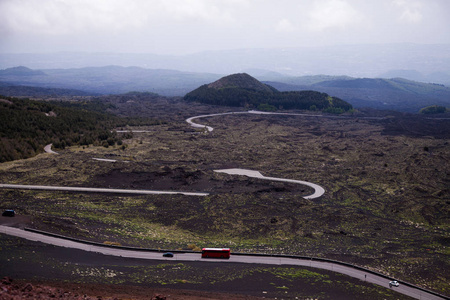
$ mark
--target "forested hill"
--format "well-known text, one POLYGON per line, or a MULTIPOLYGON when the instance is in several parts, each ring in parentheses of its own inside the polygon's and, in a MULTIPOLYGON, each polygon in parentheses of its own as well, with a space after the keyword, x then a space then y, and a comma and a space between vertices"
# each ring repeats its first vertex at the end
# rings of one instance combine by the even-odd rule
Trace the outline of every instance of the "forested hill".
POLYGON ((245 72, 240 74, 235 74, 224 77, 210 84, 203 85, 185 95, 184 99, 187 101, 195 101, 208 104, 228 106, 233 106, 255 108, 262 110, 293 109, 318 110, 334 113, 341 113, 353 109, 350 104, 338 98, 329 96, 328 94, 314 91, 304 91, 282 92, 268 85, 262 83, 245 72))
POLYGON ((240 88, 250 90, 258 91, 268 93, 275 93, 279 91, 269 85, 264 84, 259 81, 253 77, 245 73, 238 73, 240 74, 235 74, 223 77, 215 82, 208 84, 208 88, 218 89, 231 88, 240 88))
MULTIPOLYGON (((105 112, 109 106, 99 101, 77 102, 44 102, 0 96, 0 162, 8 161, 31 157, 41 152, 46 144, 53 143, 56 148, 62 148, 73 145, 101 145, 107 147, 115 145, 122 145, 121 138, 114 133, 111 129, 137 121, 119 117, 105 112)), ((144 120, 145 123, 158 122, 153 120, 144 120)))

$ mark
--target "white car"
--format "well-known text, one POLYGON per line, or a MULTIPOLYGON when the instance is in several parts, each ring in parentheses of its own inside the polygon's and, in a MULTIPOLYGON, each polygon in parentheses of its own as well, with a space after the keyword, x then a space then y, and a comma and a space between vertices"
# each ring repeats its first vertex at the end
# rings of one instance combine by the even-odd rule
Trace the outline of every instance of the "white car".
POLYGON ((393 287, 398 287, 399 285, 398 281, 390 281, 389 284, 390 287, 395 286, 393 287))

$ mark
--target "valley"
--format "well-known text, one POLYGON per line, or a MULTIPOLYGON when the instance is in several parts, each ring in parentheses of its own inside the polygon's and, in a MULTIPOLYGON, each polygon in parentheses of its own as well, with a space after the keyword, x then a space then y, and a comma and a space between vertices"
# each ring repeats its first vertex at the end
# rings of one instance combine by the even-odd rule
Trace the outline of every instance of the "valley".
POLYGON ((26 299, 111 300, 263 300, 367 300, 450 300, 450 17, 449 0, 303 0, 265 1, 231 0, 148 1, 0 0, 0 300, 26 299))
POLYGON ((103 96, 104 102, 114 104, 110 110, 118 115, 156 117, 163 121, 150 126, 116 128, 137 131, 123 140, 125 147, 73 146, 58 151, 60 155, 40 154, 30 159, 1 163, 0 168, 0 182, 14 184, 57 185, 101 188, 175 190, 210 193, 205 197, 188 197, 180 195, 144 195, 136 196, 0 189, 2 208, 14 208, 18 214, 29 217, 26 226, 82 239, 148 248, 185 249, 226 246, 237 252, 298 255, 329 258, 358 265, 448 295, 449 197, 449 120, 388 112, 361 110, 346 118, 307 116, 232 114, 203 118, 201 123, 215 128, 210 132, 194 128, 184 121, 191 116, 230 112, 229 108, 139 95, 103 96), (309 181, 323 186, 327 193, 317 199, 303 199, 313 191, 307 186, 218 173, 213 170, 232 168, 258 170, 265 176, 309 181), (93 160, 92 157, 116 160, 116 162, 93 160))

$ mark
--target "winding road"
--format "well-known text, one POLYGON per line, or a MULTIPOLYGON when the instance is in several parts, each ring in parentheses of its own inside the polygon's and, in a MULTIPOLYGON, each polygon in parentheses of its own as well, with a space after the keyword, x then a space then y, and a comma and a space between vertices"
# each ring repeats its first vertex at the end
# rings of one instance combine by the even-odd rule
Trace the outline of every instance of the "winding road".
POLYGON ((208 126, 200 124, 193 122, 194 118, 195 119, 210 117, 225 115, 234 114, 246 114, 250 112, 229 112, 227 113, 221 113, 204 115, 196 116, 186 119, 186 122, 190 124, 192 126, 196 128, 203 128, 210 132, 213 131, 213 127, 208 126))
MULTIPOLYGON (((198 261, 216 263, 242 263, 257 264, 280 265, 303 266, 333 271, 388 288, 390 279, 384 276, 375 274, 371 271, 331 262, 332 261, 318 261, 311 259, 277 256, 271 256, 236 254, 232 254, 230 260, 222 260, 202 259, 200 253, 175 253, 173 258, 163 258, 161 252, 142 249, 143 250, 132 250, 115 247, 109 247, 60 238, 39 233, 27 231, 16 228, 4 226, 0 226, 0 233, 6 234, 33 241, 40 242, 57 246, 76 249, 108 255, 130 258, 158 260, 193 261, 198 261)), ((393 287, 398 292, 417 299, 431 300, 446 299, 445 297, 417 288, 409 284, 400 282, 400 287, 393 287)))
POLYGON ((240 175, 267 180, 276 181, 286 182, 300 184, 312 187, 315 191, 314 193, 308 196, 304 196, 303 198, 308 199, 313 199, 321 197, 326 191, 320 186, 316 184, 304 181, 288 179, 269 177, 263 176, 259 171, 255 171, 243 169, 224 169, 222 170, 215 170, 215 172, 228 174, 233 175, 240 175))
MULTIPOLYGON (((309 199, 314 199, 322 196, 325 192, 324 188, 316 184, 304 181, 263 176, 260 172, 256 171, 241 169, 228 169, 226 170, 215 170, 215 172, 225 173, 233 175, 240 175, 267 180, 278 181, 300 184, 312 187, 315 191, 312 195, 306 196, 302 198, 309 199)), ((264 112, 260 111, 250 110, 251 111, 239 112, 233 112, 212 114, 196 116, 186 119, 187 123, 196 128, 203 128, 209 132, 211 132, 215 129, 213 127, 196 123, 192 120, 203 118, 235 114, 247 114, 270 115, 281 115, 309 117, 325 117, 322 115, 311 114, 289 113, 282 113, 264 112)), ((343 118, 338 116, 326 116, 328 117, 339 118, 343 118)))
MULTIPOLYGON (((145 259, 210 262, 215 263, 244 263, 280 265, 305 266, 333 271, 388 288, 390 279, 385 276, 361 268, 330 261, 324 261, 294 257, 235 254, 228 260, 205 260, 197 253, 174 253, 174 258, 163 258, 160 252, 141 249, 141 250, 126 249, 118 247, 109 247, 67 239, 5 226, 0 226, 0 233, 14 236, 32 241, 36 241, 57 246, 78 249, 103 254, 123 257, 145 259)), ((0 184, 0 188, 15 189, 28 189, 85 192, 117 193, 138 194, 181 194, 191 196, 207 196, 209 193, 199 193, 167 191, 132 190, 97 188, 69 187, 26 185, 0 184)), ((263 176, 259 171, 240 169, 222 169, 214 172, 239 175, 268 180, 295 183, 309 186, 314 189, 314 193, 303 198, 310 199, 318 198, 326 192, 322 187, 316 184, 304 181, 263 176)), ((433 300, 449 298, 414 286, 400 281, 400 286, 394 289, 398 292, 417 299, 433 300)), ((195 123, 194 119, 233 114, 266 114, 289 115, 316 117, 324 117, 320 115, 299 114, 283 113, 269 113, 253 111, 246 112, 235 112, 214 114, 192 117, 186 120, 191 126, 198 128, 204 128, 209 132, 213 131, 212 127, 195 123)), ((51 150, 51 145, 47 145, 45 151, 58 154, 51 150)), ((96 159, 103 161, 111 161, 104 159, 96 159)))
MULTIPOLYGON (((267 112, 252 110, 248 110, 250 111, 232 112, 222 113, 203 115, 196 116, 186 119, 187 123, 196 128, 203 128, 210 132, 214 130, 213 127, 196 123, 192 120, 203 118, 218 116, 236 114, 245 114, 268 115, 273 115, 292 116, 313 117, 324 118, 345 119, 351 117, 345 116, 336 116, 316 114, 312 114, 290 113, 283 113, 267 112)), ((360 117, 363 119, 377 119, 375 120, 386 119, 383 117, 360 117)))

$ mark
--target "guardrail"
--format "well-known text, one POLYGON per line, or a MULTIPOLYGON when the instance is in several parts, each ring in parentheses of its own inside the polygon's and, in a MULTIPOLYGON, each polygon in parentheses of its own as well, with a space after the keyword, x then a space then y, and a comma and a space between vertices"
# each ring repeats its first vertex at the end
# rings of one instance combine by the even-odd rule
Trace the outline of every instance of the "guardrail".
MULTIPOLYGON (((408 282, 396 279, 375 271, 356 265, 344 262, 324 258, 294 255, 276 254, 248 253, 232 252, 231 255, 244 256, 276 257, 284 258, 301 259, 315 261, 325 262, 349 267, 391 280, 396 280, 402 284, 445 299, 450 299, 450 297, 435 292, 415 285, 408 282)), ((125 250, 152 252, 161 252, 184 253, 196 253, 201 254, 201 251, 183 250, 178 250, 158 249, 134 247, 117 245, 106 244, 74 238, 58 234, 48 232, 31 228, 24 228, 24 230, 50 236, 72 241, 96 246, 113 248, 125 250)))
POLYGON ((102 247, 106 247, 132 251, 155 252, 163 252, 184 253, 202 253, 197 251, 183 250, 172 250, 156 249, 136 247, 116 245, 100 243, 86 240, 84 240, 53 233, 26 227, 23 230, 36 233, 44 235, 58 238, 72 241, 85 244, 102 247))
POLYGON ((411 283, 393 278, 381 273, 359 266, 344 262, 324 258, 303 256, 291 255, 275 254, 271 254, 249 253, 251 254, 243 253, 234 253, 233 251, 232 255, 247 255, 252 256, 275 257, 288 258, 299 259, 303 259, 307 260, 325 262, 334 264, 349 267, 375 275, 385 278, 389 280, 395 280, 404 285, 426 292, 445 299, 450 299, 450 297, 443 295, 438 293, 415 285, 411 283))

